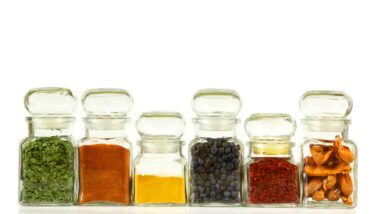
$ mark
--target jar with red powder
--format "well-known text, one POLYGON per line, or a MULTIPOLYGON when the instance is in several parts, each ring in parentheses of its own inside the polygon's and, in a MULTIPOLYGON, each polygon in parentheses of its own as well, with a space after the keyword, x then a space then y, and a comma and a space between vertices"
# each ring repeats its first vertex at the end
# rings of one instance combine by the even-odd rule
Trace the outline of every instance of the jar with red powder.
POLYGON ((86 137, 79 141, 79 170, 80 184, 79 199, 78 203, 81 205, 126 205, 130 203, 131 163, 132 148, 131 144, 127 138, 127 133, 126 129, 130 119, 127 114, 132 106, 133 100, 129 93, 122 89, 89 89, 83 96, 82 101, 83 107, 87 115, 84 119, 86 130, 86 137))
POLYGON ((250 149, 248 161, 246 166, 247 176, 247 198, 249 206, 267 207, 294 207, 298 205, 300 200, 299 183, 299 170, 298 165, 293 157, 292 148, 295 144, 289 139, 294 135, 296 127, 296 123, 288 114, 253 114, 245 121, 245 128, 247 133, 250 138, 248 145, 250 149))

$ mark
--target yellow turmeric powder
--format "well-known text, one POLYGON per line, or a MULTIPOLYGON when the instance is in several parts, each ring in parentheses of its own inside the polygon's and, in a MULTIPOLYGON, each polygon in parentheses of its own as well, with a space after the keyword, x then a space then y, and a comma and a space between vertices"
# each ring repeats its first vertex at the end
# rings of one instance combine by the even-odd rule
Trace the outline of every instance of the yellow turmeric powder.
POLYGON ((185 178, 183 177, 164 177, 152 175, 135 175, 135 202, 139 204, 140 203, 186 203, 185 178))

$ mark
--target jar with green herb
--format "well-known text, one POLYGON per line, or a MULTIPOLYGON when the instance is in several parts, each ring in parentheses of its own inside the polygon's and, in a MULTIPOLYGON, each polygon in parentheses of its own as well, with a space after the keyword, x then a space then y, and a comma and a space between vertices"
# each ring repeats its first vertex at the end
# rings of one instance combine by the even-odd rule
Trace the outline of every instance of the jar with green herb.
POLYGON ((77 158, 77 154, 74 142, 72 138, 72 129, 75 118, 70 115, 75 111, 77 104, 76 98, 69 89, 61 88, 37 88, 29 91, 25 97, 25 107, 32 116, 25 118, 28 124, 29 136, 22 141, 20 145, 19 192, 19 203, 22 205, 71 205, 76 201, 77 183, 77 175, 76 170, 77 158))

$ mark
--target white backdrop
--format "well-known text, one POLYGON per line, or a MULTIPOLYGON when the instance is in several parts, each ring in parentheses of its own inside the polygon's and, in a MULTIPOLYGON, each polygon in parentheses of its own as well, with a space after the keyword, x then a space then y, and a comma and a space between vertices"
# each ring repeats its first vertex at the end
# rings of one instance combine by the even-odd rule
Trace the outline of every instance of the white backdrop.
MULTIPOLYGON (((135 99, 135 104, 130 115, 133 121, 129 130, 130 139, 135 143, 138 138, 133 124, 140 112, 154 110, 171 110, 181 112, 187 120, 187 130, 184 138, 188 143, 193 135, 191 119, 194 115, 190 106, 191 95, 199 88, 209 87, 232 88, 239 92, 244 103, 240 116, 244 121, 251 113, 264 112, 283 112, 291 114, 299 121, 298 100, 306 90, 317 89, 344 90, 352 96, 354 103, 349 137, 357 143, 359 150, 359 207, 350 211, 324 211, 328 213, 342 213, 373 212, 378 201, 379 179, 378 167, 380 104, 379 98, 380 44, 380 1, 321 0, 317 1, 294 0, 232 1, 218 0, 214 1, 200 0, 187 1, 169 0, 102 1, 2 0, 0 4, 0 61, 1 113, 0 131, 2 141, 0 150, 1 170, 0 203, 4 213, 41 213, 41 210, 18 207, 17 200, 18 161, 18 145, 20 140, 28 134, 24 117, 28 115, 23 106, 23 96, 30 88, 48 86, 70 87, 79 98, 84 90, 95 87, 118 87, 127 89, 135 99)), ((185 213, 210 212, 210 209, 162 208, 158 209, 114 208, 99 209, 81 208, 54 209, 60 213, 91 213, 95 211, 121 213, 185 213)), ((78 107, 75 134, 76 139, 83 137, 82 109, 78 107)), ((252 213, 252 209, 216 209, 217 212, 252 213)), ((247 141, 242 122, 239 127, 239 138, 247 141)), ((302 128, 299 124, 295 140, 299 145, 302 135, 302 128)), ((261 209, 253 211, 262 213, 279 212, 284 210, 261 209)), ((286 209, 289 213, 300 212, 320 213, 318 211, 286 209)))

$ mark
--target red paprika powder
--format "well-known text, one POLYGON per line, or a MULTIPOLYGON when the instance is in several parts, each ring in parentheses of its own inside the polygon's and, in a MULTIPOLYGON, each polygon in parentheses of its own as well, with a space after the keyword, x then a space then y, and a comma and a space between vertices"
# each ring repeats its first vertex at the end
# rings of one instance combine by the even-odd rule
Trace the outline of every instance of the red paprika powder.
POLYGON ((255 158, 253 163, 250 164, 248 170, 248 203, 253 204, 276 204, 291 203, 298 204, 299 202, 298 168, 298 166, 289 162, 287 158, 264 157, 262 158, 255 158))
POLYGON ((129 179, 130 171, 130 151, 123 146, 107 144, 94 144, 92 145, 83 145, 79 147, 79 157, 80 187, 79 204, 83 204, 93 202, 105 202, 125 204, 129 204, 130 198, 129 184, 130 178, 129 179))

